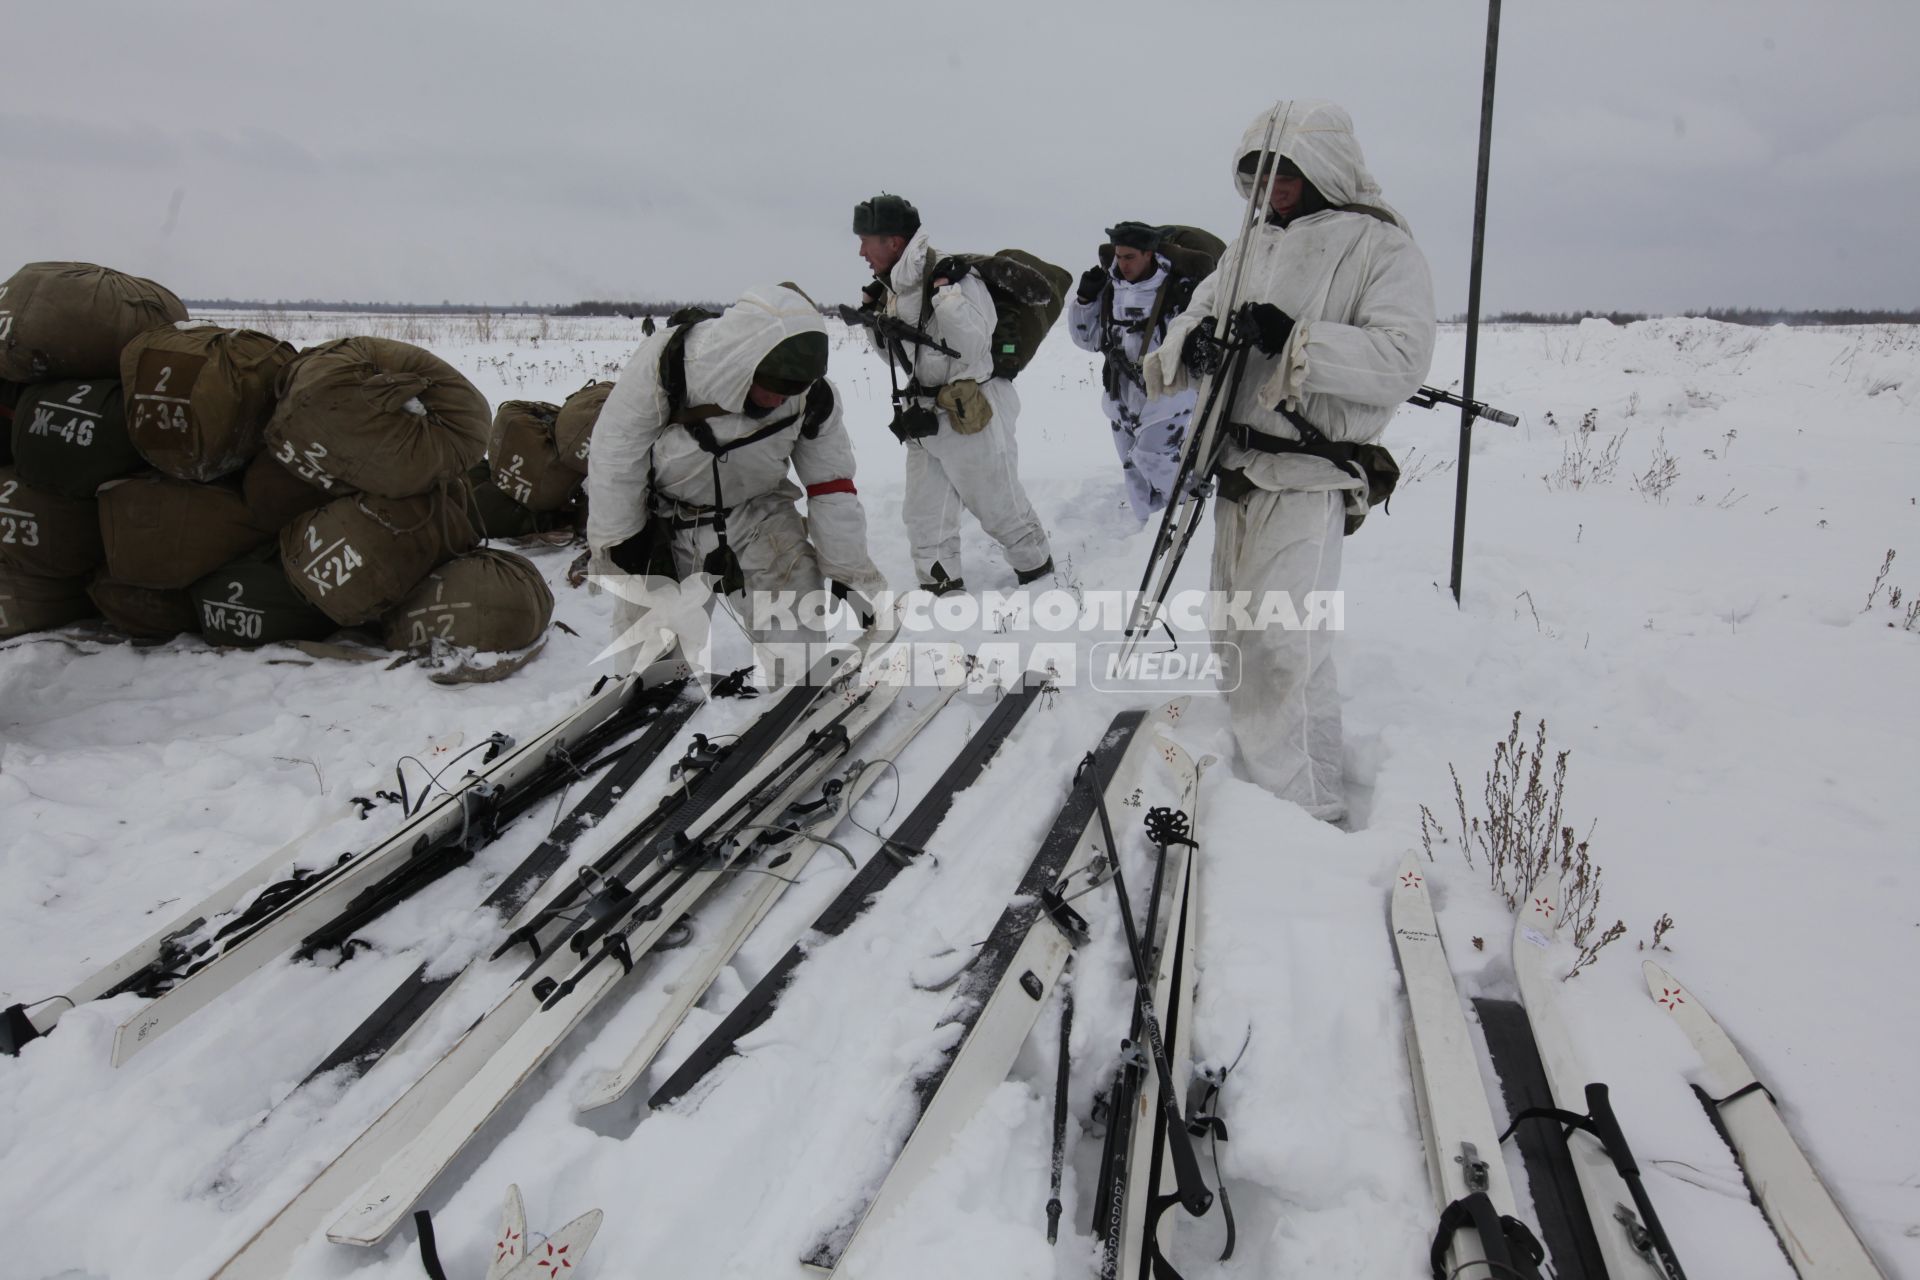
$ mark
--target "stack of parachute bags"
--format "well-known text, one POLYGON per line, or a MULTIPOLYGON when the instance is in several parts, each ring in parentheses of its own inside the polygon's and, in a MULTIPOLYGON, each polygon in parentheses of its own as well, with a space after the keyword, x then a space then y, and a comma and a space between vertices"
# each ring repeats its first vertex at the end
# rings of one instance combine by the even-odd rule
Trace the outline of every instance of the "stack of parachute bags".
POLYGON ((420 347, 377 337, 347 337, 300 351, 263 333, 190 322, 178 297, 151 281, 84 263, 33 263, 0 285, 0 640, 97 616, 139 640, 194 633, 219 646, 315 642, 346 628, 366 629, 393 650, 523 651, 539 643, 551 620, 554 597, 536 566, 516 554, 480 546, 486 537, 516 537, 567 521, 585 472, 586 434, 567 438, 581 474, 571 472, 544 407, 510 402, 493 424, 485 397, 456 369, 420 347), (489 476, 482 454, 505 435, 500 484, 489 476))

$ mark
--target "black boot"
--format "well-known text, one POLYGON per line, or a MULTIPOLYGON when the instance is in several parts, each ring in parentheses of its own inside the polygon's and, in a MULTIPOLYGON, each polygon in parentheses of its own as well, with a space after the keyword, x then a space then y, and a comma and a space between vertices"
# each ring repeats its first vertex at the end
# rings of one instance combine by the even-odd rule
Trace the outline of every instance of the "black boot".
POLYGON ((930 566, 930 581, 921 583, 921 588, 937 596, 964 593, 965 589, 963 579, 948 577, 942 565, 937 561, 930 566))
POLYGON ((1054 563, 1050 556, 1043 564, 1033 569, 1024 571, 1016 570, 1017 582, 1021 585, 1027 585, 1041 578, 1054 573, 1054 563))

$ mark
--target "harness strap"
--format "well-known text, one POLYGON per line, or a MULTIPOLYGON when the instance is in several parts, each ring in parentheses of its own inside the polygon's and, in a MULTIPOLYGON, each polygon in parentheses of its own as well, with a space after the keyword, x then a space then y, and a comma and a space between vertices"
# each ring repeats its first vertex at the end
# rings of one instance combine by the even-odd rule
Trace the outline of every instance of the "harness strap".
POLYGON ((812 383, 800 412, 766 425, 746 435, 722 444, 709 424, 709 420, 732 412, 715 404, 687 405, 688 389, 685 349, 689 334, 701 323, 718 317, 713 313, 691 308, 672 317, 679 322, 663 348, 659 366, 659 382, 668 402, 668 423, 685 429, 699 448, 710 456, 715 505, 709 511, 691 519, 674 518, 671 525, 675 532, 702 526, 713 527, 718 545, 714 554, 722 580, 737 577, 737 559, 729 548, 726 527, 727 506, 724 499, 720 462, 730 452, 783 432, 798 423, 803 438, 815 439, 835 409, 834 392, 824 379, 812 383))

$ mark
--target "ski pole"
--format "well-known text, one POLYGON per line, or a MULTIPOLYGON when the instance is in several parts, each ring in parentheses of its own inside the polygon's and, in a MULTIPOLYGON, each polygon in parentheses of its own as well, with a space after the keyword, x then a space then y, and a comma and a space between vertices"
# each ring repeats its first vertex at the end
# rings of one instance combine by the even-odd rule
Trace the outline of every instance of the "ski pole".
POLYGON ((1069 1049, 1074 1006, 1072 975, 1072 955, 1068 954, 1059 984, 1062 992, 1062 1008, 1060 1021, 1059 1052, 1054 1106, 1050 1182, 1050 1198, 1046 1207, 1048 1223, 1047 1236, 1049 1245, 1057 1243, 1058 1226, 1063 1208, 1061 1198, 1069 1092, 1069 1049))
POLYGON ((1211 1205, 1214 1196, 1205 1186, 1187 1127, 1172 1090, 1172 1074, 1154 1005, 1151 984, 1124 881, 1118 845, 1114 837, 1103 791, 1096 793, 1096 808, 1105 842, 1112 860, 1114 885, 1136 983, 1139 1009, 1158 1077, 1159 1105, 1167 1120, 1167 1137, 1182 1204, 1192 1216, 1202 1216, 1211 1205))
POLYGON ((1656 1255, 1669 1280, 1685 1280, 1685 1274, 1673 1251, 1670 1240, 1646 1191, 1635 1160, 1610 1102, 1608 1085, 1596 1082, 1587 1084, 1585 1091, 1590 1121, 1590 1130, 1601 1143, 1627 1188, 1639 1212, 1646 1237, 1645 1245, 1656 1255))

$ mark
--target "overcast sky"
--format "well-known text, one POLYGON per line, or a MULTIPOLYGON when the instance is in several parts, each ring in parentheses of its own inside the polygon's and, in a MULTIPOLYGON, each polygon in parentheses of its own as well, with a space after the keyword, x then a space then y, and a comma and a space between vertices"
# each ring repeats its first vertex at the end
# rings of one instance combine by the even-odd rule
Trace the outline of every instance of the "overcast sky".
MULTIPOLYGON (((1431 259, 1441 315, 1465 309, 1485 25, 1485 4, 1434 0, 1268 0, 1264 3, 896 3, 567 0, 286 4, 271 0, 7 0, 0 13, 9 54, 0 92, 0 246, 12 260, 89 259, 155 278, 186 297, 566 302, 580 298, 730 297, 757 283, 791 277, 823 301, 849 299, 864 277, 848 227, 852 203, 883 188, 911 197, 942 249, 1027 248, 1078 272, 1115 219, 1197 223, 1229 236, 1239 215, 1228 159, 1246 122, 1276 97, 1331 97, 1350 110, 1371 168, 1431 259)), ((1920 6, 1905 0, 1637 2, 1535 0, 1507 5, 1501 36, 1485 290, 1487 308, 1678 310, 1712 305, 1920 307, 1920 6)))

